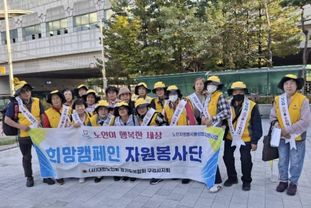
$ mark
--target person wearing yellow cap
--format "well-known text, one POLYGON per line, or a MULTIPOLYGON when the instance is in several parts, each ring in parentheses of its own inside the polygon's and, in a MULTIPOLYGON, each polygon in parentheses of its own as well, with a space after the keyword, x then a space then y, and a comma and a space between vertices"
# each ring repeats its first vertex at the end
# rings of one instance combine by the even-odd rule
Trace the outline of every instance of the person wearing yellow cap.
MULTIPOLYGON (((64 96, 60 91, 56 90, 51 92, 48 95, 47 102, 52 106, 46 110, 43 116, 42 123, 43 128, 63 128, 70 127, 70 119, 71 109, 69 106, 65 106, 64 104, 66 100, 64 96)), ((56 179, 56 182, 62 185, 64 184, 64 180, 65 179, 61 178, 60 179, 56 179)))
MULTIPOLYGON (((15 101, 9 103, 5 116, 4 122, 8 125, 15 128, 19 130, 18 135, 19 147, 23 156, 23 165, 25 177, 27 177, 26 186, 29 187, 35 186, 34 185, 32 166, 32 153, 32 142, 28 132, 32 128, 37 128, 41 126, 41 122, 44 112, 43 106, 38 98, 32 97, 32 86, 25 81, 21 81, 16 78, 14 82, 15 88, 15 101), (16 114, 17 120, 14 120, 14 118, 16 114)), ((44 178, 43 182, 51 185, 55 183, 53 179, 49 178, 44 178)))
POLYGON ((166 90, 166 86, 163 82, 159 81, 154 84, 154 87, 152 91, 155 95, 156 93, 156 98, 152 99, 151 103, 151 107, 155 109, 157 112, 162 113, 164 108, 165 102, 166 96, 165 98, 166 90))
POLYGON ((309 104, 309 100, 299 91, 303 88, 304 80, 293 74, 287 74, 279 82, 278 86, 284 93, 275 97, 273 108, 271 109, 270 118, 271 121, 276 121, 276 128, 281 128, 281 137, 278 149, 279 151, 279 163, 278 161, 279 177, 280 181, 276 189, 277 192, 284 192, 287 188, 287 195, 296 195, 298 182, 301 174, 305 156, 306 136, 306 132, 310 124, 311 116, 309 104))
POLYGON ((138 98, 135 103, 135 108, 138 119, 138 122, 140 126, 163 126, 167 124, 164 119, 163 115, 150 106, 150 105, 146 100, 142 98, 138 98))
MULTIPOLYGON (((176 85, 172 85, 167 88, 167 94, 168 100, 165 105, 164 108, 164 112, 163 110, 165 120, 167 121, 170 126, 177 126, 194 125, 196 124, 196 120, 193 113, 192 107, 189 101, 185 99, 182 98, 182 95, 180 91, 176 85)), ((188 179, 182 179, 182 184, 187 184, 191 181, 188 179)))
POLYGON ((149 103, 151 103, 152 99, 152 98, 147 95, 147 94, 151 92, 151 91, 148 87, 146 83, 142 82, 138 83, 135 87, 134 92, 136 96, 137 94, 137 99, 139 98, 143 98, 149 103))
POLYGON ((234 151, 236 150, 240 151, 241 166, 242 174, 241 179, 243 183, 242 186, 242 190, 247 191, 251 190, 251 184, 252 180, 251 173, 253 164, 252 163, 251 151, 256 151, 257 147, 257 143, 262 136, 262 127, 260 114, 256 103, 250 100, 245 94, 248 94, 248 90, 245 84, 241 81, 233 82, 231 86, 228 90, 228 94, 233 97, 230 103, 231 110, 231 114, 226 131, 229 132, 226 136, 225 140, 224 155, 223 157, 227 172, 228 178, 223 185, 228 187, 238 183, 237 173, 235 168, 235 164, 234 151))
POLYGON ((48 103, 52 106, 46 110, 43 116, 42 125, 45 128, 62 128, 69 127, 70 125, 70 120, 71 108, 68 106, 63 106, 65 102, 65 97, 60 91, 56 90, 51 92, 50 92, 47 99, 47 103, 48 103))
MULTIPOLYGON (((230 116, 230 107, 225 97, 221 91, 223 85, 220 80, 219 76, 211 76, 205 81, 204 85, 206 97, 203 104, 199 103, 199 101, 195 102, 195 99, 192 99, 194 104, 199 111, 201 115, 201 124, 209 126, 215 126, 220 127, 225 126, 227 120, 230 116)), ((215 185, 208 190, 213 193, 217 192, 222 189, 222 179, 220 173, 218 165, 217 167, 215 181, 215 185)))
MULTIPOLYGON (((140 126, 162 126, 167 125, 167 124, 164 119, 164 117, 161 113, 157 112, 154 108, 150 107, 150 105, 146 100, 142 98, 138 98, 135 103, 135 108, 138 119, 138 122, 140 126)), ((153 185, 157 184, 162 181, 164 180, 160 179, 157 179, 153 178, 150 180, 150 184, 153 185)))
MULTIPOLYGON (((94 111, 94 115, 90 118, 90 121, 89 126, 112 126, 114 122, 114 116, 110 114, 109 113, 109 103, 105 100, 100 100, 96 106, 94 111)), ((94 180, 95 184, 96 183, 100 182, 103 178, 104 177, 96 177, 94 180)))
POLYGON ((84 84, 80 84, 77 88, 74 89, 75 95, 76 93, 77 98, 82 98, 82 96, 84 96, 87 92, 88 91, 88 87, 85 85, 84 84))
POLYGON ((109 105, 107 101, 105 100, 100 100, 96 106, 94 111, 94 115, 91 117, 90 121, 90 125, 93 126, 112 126, 114 122, 114 116, 110 114, 109 113, 109 105))
MULTIPOLYGON (((138 121, 136 117, 131 110, 128 103, 122 101, 118 103, 117 104, 114 109, 114 114, 115 118, 114 122, 114 126, 139 126, 138 121)), ((123 180, 126 181, 130 179, 130 181, 135 181, 136 179, 137 178, 123 177, 123 180)), ((122 178, 121 177, 115 176, 113 180, 118 181, 122 178)))
POLYGON ((83 94, 83 98, 87 105, 86 111, 91 115, 93 114, 95 108, 97 103, 100 99, 100 98, 97 94, 95 90, 91 89, 90 88, 84 96, 83 94))

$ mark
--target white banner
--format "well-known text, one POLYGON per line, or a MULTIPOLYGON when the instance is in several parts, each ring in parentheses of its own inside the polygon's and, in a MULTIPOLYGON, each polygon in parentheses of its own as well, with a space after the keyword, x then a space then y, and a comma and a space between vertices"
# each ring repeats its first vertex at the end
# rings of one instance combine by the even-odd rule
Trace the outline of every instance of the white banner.
POLYGON ((99 127, 90 127, 84 126, 77 129, 70 128, 60 129, 47 129, 39 128, 30 130, 30 134, 39 158, 41 177, 61 178, 74 177, 79 178, 97 176, 126 176, 138 178, 186 178, 205 183, 208 187, 212 187, 214 183, 219 151, 222 141, 224 132, 222 128, 212 127, 207 128, 203 126, 169 126, 159 127, 143 126, 137 127, 133 126, 111 127, 107 126, 99 127))

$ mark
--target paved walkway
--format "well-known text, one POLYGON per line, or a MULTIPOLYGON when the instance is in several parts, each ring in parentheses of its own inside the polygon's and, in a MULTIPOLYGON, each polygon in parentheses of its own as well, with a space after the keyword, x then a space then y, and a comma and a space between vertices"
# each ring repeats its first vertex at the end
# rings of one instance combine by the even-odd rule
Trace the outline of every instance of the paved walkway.
MULTIPOLYGON (((26 188, 21 162, 21 155, 18 148, 11 149, 0 152, 0 208, 45 208, 49 207, 58 208, 99 208, 104 208, 108 207, 119 208, 140 208, 165 207, 170 208, 174 207, 183 208, 206 208, 210 207, 219 208, 240 208, 244 207, 261 208, 301 208, 311 208, 311 146, 309 137, 307 143, 307 150, 302 177, 301 177, 297 195, 291 197, 286 195, 286 193, 277 193, 275 190, 277 183, 277 163, 274 164, 274 174, 271 181, 271 167, 269 163, 261 162, 262 141, 257 151, 253 153, 253 177, 252 190, 248 192, 241 191, 241 183, 229 188, 225 188, 220 192, 215 194, 209 193, 205 186, 201 183, 193 182, 187 185, 182 185, 180 181, 167 180, 156 185, 149 185, 149 180, 138 180, 135 182, 115 182, 110 178, 105 178, 102 182, 95 184, 93 180, 88 180, 83 184, 79 184, 77 179, 68 179, 63 186, 57 185, 49 186, 41 182, 36 155, 34 152, 33 166, 35 181, 35 186, 31 188, 26 188)), ((225 169, 222 160, 220 160, 220 168, 223 178, 226 179, 225 169)), ((237 162, 238 173, 241 174, 239 158, 237 158, 237 162)), ((267 129, 268 122, 265 119, 264 124, 265 129, 267 129)), ((309 129, 309 135, 311 135, 311 129, 309 129)))

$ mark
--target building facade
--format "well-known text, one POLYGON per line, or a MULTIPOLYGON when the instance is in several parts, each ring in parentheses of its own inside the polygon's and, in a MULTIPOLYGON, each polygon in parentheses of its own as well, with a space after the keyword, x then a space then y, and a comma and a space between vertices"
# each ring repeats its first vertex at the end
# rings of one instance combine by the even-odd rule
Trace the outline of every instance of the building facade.
MULTIPOLYGON (((99 26, 103 20, 107 19, 111 14, 111 6, 108 0, 9 0, 9 9, 17 9, 30 10, 32 14, 10 18, 10 29, 14 74, 16 76, 32 83, 37 90, 48 91, 54 89, 72 88, 87 78, 102 76, 101 69, 96 67, 96 58, 101 58, 102 46, 100 41, 101 37, 99 26)), ((0 94, 6 94, 8 91, 8 75, 5 28, 5 21, 0 21, 0 66, 6 66, 6 74, 0 75, 0 94)), ((3 8, 3 1, 1 1, 0 8, 3 8)))

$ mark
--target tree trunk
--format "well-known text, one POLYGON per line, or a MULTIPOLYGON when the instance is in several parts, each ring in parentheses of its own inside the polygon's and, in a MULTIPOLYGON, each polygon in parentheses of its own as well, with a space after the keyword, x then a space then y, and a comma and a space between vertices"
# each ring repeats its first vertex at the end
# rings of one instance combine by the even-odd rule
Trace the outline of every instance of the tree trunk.
POLYGON ((267 45, 268 49, 268 57, 269 63, 268 61, 268 66, 271 67, 273 66, 273 61, 272 48, 272 44, 271 29, 271 25, 269 12, 267 2, 264 3, 265 8, 266 18, 267 18, 268 30, 268 41, 267 45))
POLYGON ((258 62, 258 68, 261 68, 261 64, 262 58, 261 59, 262 53, 262 33, 261 35, 262 31, 262 10, 260 7, 258 11, 259 13, 259 17, 260 21, 259 26, 260 27, 258 35, 258 53, 259 57, 258 62))

